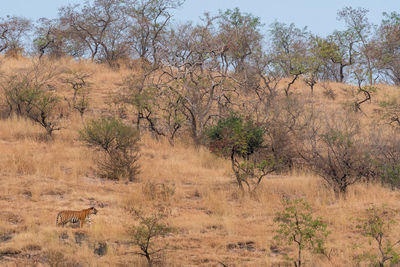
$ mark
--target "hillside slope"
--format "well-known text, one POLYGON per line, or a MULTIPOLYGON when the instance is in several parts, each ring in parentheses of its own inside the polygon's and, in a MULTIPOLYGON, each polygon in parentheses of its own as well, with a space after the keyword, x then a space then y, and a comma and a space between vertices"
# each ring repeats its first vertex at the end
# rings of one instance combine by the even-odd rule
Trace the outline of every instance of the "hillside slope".
MULTIPOLYGON (((281 200, 303 198, 311 205, 316 216, 321 216, 326 222, 331 233, 326 241, 329 257, 306 253, 307 266, 353 266, 364 252, 378 253, 376 245, 361 235, 356 226, 368 207, 385 205, 386 210, 398 210, 400 192, 385 188, 378 184, 356 184, 350 187, 346 198, 337 199, 332 191, 324 185, 322 179, 302 170, 284 175, 270 175, 263 182, 256 196, 243 195, 235 184, 229 161, 217 157, 203 147, 195 148, 187 138, 182 138, 173 146, 163 139, 156 140, 148 134, 143 135, 141 141, 140 175, 134 182, 104 180, 97 177, 95 169, 97 152, 79 141, 78 132, 84 124, 77 113, 68 118, 64 129, 55 133, 52 140, 43 139, 43 129, 26 119, 13 116, 0 120, 0 196, 0 265, 11 266, 147 266, 144 257, 137 255, 129 229, 139 222, 131 211, 138 208, 151 215, 162 205, 169 210, 168 223, 174 230, 165 237, 155 241, 159 244, 169 244, 162 254, 162 266, 264 266, 284 266, 287 262, 283 254, 294 252, 293 248, 272 240, 278 225, 274 221, 275 213, 282 209, 281 200), (55 224, 58 210, 80 210, 94 205, 100 212, 92 217, 92 224, 81 229, 71 227, 57 228, 55 224), (102 253, 100 247, 106 247, 106 252, 102 253)), ((58 64, 72 68, 81 68, 92 73, 93 90, 91 96, 92 102, 88 118, 98 116, 105 107, 109 94, 130 70, 113 71, 104 66, 67 61, 58 64)), ((340 110, 351 94, 349 86, 339 84, 328 84, 337 94, 335 101, 324 97, 322 87, 317 87, 314 98, 322 106, 329 105, 340 110)), ((370 103, 366 103, 363 111, 369 119, 379 116, 379 102, 399 96, 398 90, 383 84, 370 103)), ((2 61, 3 73, 10 73, 24 67, 29 59, 11 60, 2 61)), ((308 89, 300 81, 294 88, 300 94, 309 94, 308 89)), ((399 233, 399 225, 394 225, 393 233, 399 233)), ((400 216, 396 215, 393 220, 399 220, 400 216)))

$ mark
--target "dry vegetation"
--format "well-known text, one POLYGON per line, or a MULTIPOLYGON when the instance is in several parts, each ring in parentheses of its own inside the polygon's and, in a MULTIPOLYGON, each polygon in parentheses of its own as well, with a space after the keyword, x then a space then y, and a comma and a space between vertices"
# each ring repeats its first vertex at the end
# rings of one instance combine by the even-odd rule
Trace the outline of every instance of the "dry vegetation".
MULTIPOLYGON (((345 197, 337 198, 332 190, 324 184, 322 179, 305 171, 299 170, 284 174, 267 176, 260 186, 256 195, 243 194, 236 185, 229 161, 219 158, 203 147, 196 147, 186 138, 181 138, 172 146, 167 139, 156 139, 145 133, 140 142, 140 173, 135 182, 113 181, 98 178, 95 169, 96 151, 86 147, 78 138, 78 132, 87 120, 100 114, 106 110, 110 93, 130 70, 122 68, 116 71, 104 66, 64 59, 54 64, 58 67, 82 70, 92 74, 91 104, 86 117, 82 120, 77 112, 72 114, 64 121, 64 128, 54 133, 54 137, 50 140, 44 137, 44 129, 23 117, 10 116, 0 120, 0 148, 3 152, 0 157, 0 264, 7 266, 133 266, 146 266, 145 258, 136 254, 137 248, 131 244, 130 228, 139 223, 131 211, 140 209, 149 214, 157 211, 160 205, 167 208, 170 214, 166 221, 173 230, 166 236, 155 241, 169 246, 162 252, 161 258, 163 266, 284 266, 288 264, 283 254, 293 252, 293 248, 277 243, 273 238, 277 226, 273 220, 276 213, 282 209, 281 200, 302 198, 312 206, 315 215, 323 218, 332 234, 328 236, 326 244, 329 257, 306 253, 306 266, 355 266, 360 255, 366 252, 377 253, 377 247, 362 236, 356 226, 368 207, 385 207, 386 210, 397 210, 400 197, 398 190, 391 190, 376 183, 360 183, 350 186, 345 197), (64 209, 80 210, 94 205, 99 211, 97 215, 92 217, 92 224, 81 229, 72 227, 56 228, 55 223, 57 212, 64 209)), ((330 83, 326 84, 336 95, 335 101, 327 98, 322 87, 317 85, 314 90, 314 99, 318 105, 340 110, 353 90, 349 85, 330 83)), ((379 101, 399 96, 398 88, 383 85, 379 87, 370 104, 363 105, 364 120, 380 117, 379 101)), ((30 59, 2 59, 2 73, 16 73, 30 63, 30 59)), ((300 80, 295 83, 293 90, 297 96, 308 95, 310 89, 300 80)), ((400 225, 393 225, 393 233, 399 233, 400 225)))

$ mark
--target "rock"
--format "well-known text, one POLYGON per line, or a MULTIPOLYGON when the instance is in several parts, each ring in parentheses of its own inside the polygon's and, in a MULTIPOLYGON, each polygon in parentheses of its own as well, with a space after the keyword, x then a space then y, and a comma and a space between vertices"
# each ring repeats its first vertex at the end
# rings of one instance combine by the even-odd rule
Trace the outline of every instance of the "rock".
POLYGON ((231 250, 236 249, 251 251, 255 251, 255 242, 253 241, 248 241, 244 242, 237 242, 236 244, 232 243, 227 245, 227 249, 231 250))
POLYGON ((11 234, 5 233, 0 233, 0 243, 3 242, 5 242, 11 239, 12 239, 13 236, 11 234))
POLYGON ((7 248, 9 249, 0 250, 0 259, 3 256, 15 256, 19 254, 21 254, 21 252, 22 251, 11 248, 7 248))
POLYGON ((276 256, 282 254, 278 248, 278 246, 274 245, 272 245, 270 246, 271 256, 276 256))
POLYGON ((23 249, 23 250, 28 251, 41 251, 42 249, 42 247, 36 244, 28 244, 30 245, 26 245, 23 249))
POLYGON ((75 243, 79 244, 80 246, 82 242, 83 241, 87 239, 87 235, 83 232, 76 232, 74 233, 75 239, 75 243))
POLYGON ((227 249, 232 250, 236 248, 237 247, 236 244, 233 244, 231 243, 227 245, 227 249))
POLYGON ((59 236, 60 240, 65 240, 69 238, 68 234, 65 232, 63 233, 59 236))
POLYGON ((95 248, 94 250, 94 254, 98 254, 96 255, 102 256, 106 255, 107 251, 107 244, 104 242, 100 242, 95 248))
POLYGON ((32 198, 32 194, 31 191, 24 191, 22 194, 27 198, 32 198))

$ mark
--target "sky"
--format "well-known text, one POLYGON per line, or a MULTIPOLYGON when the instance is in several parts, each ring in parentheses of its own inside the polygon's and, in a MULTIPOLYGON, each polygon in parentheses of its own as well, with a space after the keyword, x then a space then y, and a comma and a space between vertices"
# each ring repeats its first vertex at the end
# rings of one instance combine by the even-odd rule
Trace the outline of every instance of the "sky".
MULTIPOLYGON (((250 13, 260 18, 266 27, 275 21, 283 22, 288 24, 293 23, 300 28, 307 26, 310 31, 321 36, 325 36, 337 29, 339 30, 344 28, 344 23, 337 21, 337 11, 345 6, 360 7, 366 8, 370 10, 369 17, 370 21, 376 24, 380 23, 384 11, 389 12, 396 11, 400 13, 400 0, 271 0, 186 0, 185 4, 175 12, 174 21, 178 23, 189 21, 198 22, 201 15, 205 12, 209 12, 211 15, 218 14, 218 10, 224 10, 239 7, 242 12, 250 13)), ((33 19, 37 19, 42 17, 53 18, 57 17, 58 13, 58 8, 69 3, 82 3, 84 0, 0 0, 1 5, 0 10, 0 17, 4 17, 8 15, 15 15, 33 19)))

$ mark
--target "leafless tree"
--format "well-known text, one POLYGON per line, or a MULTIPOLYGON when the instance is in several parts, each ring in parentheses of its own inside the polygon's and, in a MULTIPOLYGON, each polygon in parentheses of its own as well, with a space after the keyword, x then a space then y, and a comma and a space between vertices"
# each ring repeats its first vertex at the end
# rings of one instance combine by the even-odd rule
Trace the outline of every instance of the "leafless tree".
POLYGON ((40 18, 36 24, 35 31, 35 35, 34 33, 35 38, 33 42, 35 50, 39 54, 39 58, 43 57, 43 55, 48 55, 54 58, 59 58, 67 53, 65 35, 59 24, 59 19, 52 19, 52 20, 45 18, 40 18))
POLYGON ((221 13, 218 19, 219 35, 218 37, 221 43, 225 45, 226 52, 223 56, 223 60, 225 64, 225 69, 233 68, 237 74, 242 73, 246 71, 246 64, 251 55, 261 49, 262 34, 260 33, 262 25, 259 18, 247 13, 243 13, 237 8, 231 10, 229 9, 221 13))
POLYGON ((374 168, 369 151, 372 149, 366 139, 362 137, 360 130, 360 124, 358 119, 342 114, 338 114, 334 117, 326 117, 322 120, 315 115, 308 129, 304 141, 306 148, 301 154, 309 166, 326 181, 329 186, 333 189, 337 196, 346 194, 349 185, 370 179, 374 173, 374 168))
POLYGON ((373 48, 378 61, 378 68, 384 75, 387 79, 385 80, 398 86, 400 85, 400 55, 399 51, 400 45, 400 16, 397 12, 393 12, 390 14, 384 13, 385 18, 378 29, 376 39, 373 44, 373 48))
POLYGON ((369 45, 372 34, 371 33, 373 26, 369 21, 367 15, 369 11, 363 8, 358 8, 346 7, 338 11, 338 18, 345 21, 347 28, 347 30, 352 37, 354 41, 354 46, 358 54, 358 59, 356 63, 361 66, 357 68, 360 69, 365 68, 364 74, 367 78, 369 86, 373 86, 375 81, 374 76, 376 73, 376 69, 369 45))
POLYGON ((71 5, 60 8, 60 18, 62 27, 67 28, 66 32, 71 45, 74 49, 76 55, 80 55, 88 53, 91 60, 99 59, 113 65, 116 60, 126 57, 129 53, 129 44, 127 43, 126 30, 128 26, 126 22, 126 17, 122 11, 124 1, 112 0, 94 0, 94 2, 86 1, 83 6, 77 5, 71 5))
POLYGON ((70 108, 77 110, 83 119, 84 114, 88 108, 89 104, 89 95, 91 87, 91 83, 87 80, 91 77, 89 73, 71 70, 67 72, 66 77, 61 80, 72 88, 73 92, 72 98, 65 96, 64 97, 68 104, 70 108))
POLYGON ((168 27, 172 17, 172 10, 177 8, 183 4, 184 0, 168 0, 164 1, 156 0, 142 0, 138 1, 134 1, 130 2, 124 11, 125 11, 130 21, 128 37, 135 53, 141 58, 145 58, 153 61, 154 64, 157 64, 159 60, 158 52, 160 48, 163 37, 167 32, 167 27, 168 27))
POLYGON ((190 126, 192 137, 196 144, 200 144, 202 135, 207 125, 213 117, 217 115, 216 104, 222 95, 225 89, 224 84, 228 78, 223 71, 223 64, 220 57, 225 53, 224 45, 217 41, 213 18, 206 16, 203 25, 194 26, 190 24, 186 24, 170 33, 168 47, 163 62, 165 67, 163 69, 163 79, 166 79, 165 86, 179 97, 182 101, 183 108, 182 112, 190 126))
POLYGON ((276 22, 270 25, 270 32, 272 45, 272 49, 271 53, 275 55, 278 65, 281 70, 288 79, 288 81, 284 89, 285 95, 289 97, 289 92, 291 87, 300 76, 308 72, 308 59, 307 55, 308 51, 308 42, 309 34, 306 30, 306 28, 302 29, 296 28, 294 24, 287 25, 283 23, 276 22))
POLYGON ((8 17, 6 18, 0 18, 0 52, 14 51, 19 50, 23 50, 23 38, 27 36, 28 33, 31 29, 31 21, 27 19, 20 17, 8 17))

